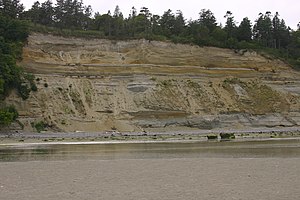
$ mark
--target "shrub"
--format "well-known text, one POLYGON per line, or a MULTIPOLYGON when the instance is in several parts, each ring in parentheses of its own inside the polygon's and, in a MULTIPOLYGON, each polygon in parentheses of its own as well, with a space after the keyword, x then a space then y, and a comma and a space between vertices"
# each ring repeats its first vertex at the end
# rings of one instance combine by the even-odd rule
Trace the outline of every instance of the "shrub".
POLYGON ((33 84, 31 84, 31 89, 32 91, 36 92, 38 89, 35 83, 33 84))
POLYGON ((0 127, 7 126, 8 126, 14 121, 18 118, 18 113, 14 106, 9 106, 7 107, 3 107, 5 108, 0 109, 0 127))
POLYGON ((216 135, 207 135, 208 140, 214 140, 218 139, 218 136, 216 135))
POLYGON ((19 95, 23 98, 21 99, 25 100, 29 98, 29 96, 31 89, 25 84, 23 84, 19 86, 18 89, 19 95))
POLYGON ((220 133, 221 140, 222 139, 226 139, 224 140, 229 139, 235 139, 235 137, 234 133, 220 133))
POLYGON ((38 133, 41 133, 39 132, 44 131, 47 126, 47 124, 42 121, 39 122, 35 124, 34 125, 34 126, 38 133))

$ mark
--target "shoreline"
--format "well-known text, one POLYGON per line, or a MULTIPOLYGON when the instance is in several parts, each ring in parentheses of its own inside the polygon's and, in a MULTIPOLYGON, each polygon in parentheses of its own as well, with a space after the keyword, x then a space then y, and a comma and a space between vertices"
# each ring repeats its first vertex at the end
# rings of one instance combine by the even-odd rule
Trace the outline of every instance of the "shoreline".
POLYGON ((37 145, 44 144, 48 145, 55 144, 109 144, 132 143, 157 143, 180 142, 194 142, 217 141, 226 140, 226 138, 222 138, 219 136, 224 133, 227 134, 232 134, 235 138, 227 138, 232 141, 245 141, 287 139, 300 139, 300 127, 290 127, 286 128, 253 129, 233 130, 210 130, 188 131, 158 132, 131 132, 121 133, 116 131, 92 133, 84 132, 65 133, 59 132, 60 133, 46 132, 38 133, 20 132, 0 133, 0 146, 19 145, 37 145), (214 136, 211 139, 210 136, 214 136))
MULTIPOLYGON (((141 140, 115 141, 111 140, 109 141, 73 141, 59 142, 55 141, 51 142, 29 142, 7 143, 0 143, 0 147, 32 147, 36 146, 53 145, 99 145, 120 144, 148 144, 179 143, 191 143, 204 142, 208 142, 210 140, 156 140, 141 140)), ((299 140, 300 142, 300 137, 288 137, 284 138, 256 138, 252 139, 246 138, 241 139, 241 138, 237 139, 225 140, 223 141, 238 142, 254 142, 275 141, 285 141, 292 140, 294 141, 299 140)), ((220 142, 223 140, 213 140, 215 141, 210 141, 210 142, 216 142, 220 142)))

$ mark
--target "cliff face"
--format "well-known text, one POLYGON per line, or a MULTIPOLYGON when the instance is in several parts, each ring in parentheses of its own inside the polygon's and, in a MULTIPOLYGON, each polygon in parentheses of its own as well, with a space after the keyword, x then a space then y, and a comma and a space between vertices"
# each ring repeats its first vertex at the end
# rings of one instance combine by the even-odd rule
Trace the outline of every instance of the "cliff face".
POLYGON ((23 60, 20 64, 28 72, 34 73, 37 80, 38 91, 32 93, 28 100, 23 101, 13 94, 6 100, 15 104, 21 115, 20 121, 24 124, 27 131, 33 130, 30 123, 42 120, 50 125, 54 131, 108 131, 112 130, 125 131, 160 131, 204 129, 290 126, 300 126, 300 73, 293 70, 281 61, 268 59, 250 51, 236 51, 224 49, 167 43, 163 42, 140 40, 121 41, 101 40, 87 40, 75 38, 65 38, 48 35, 32 34, 23 52, 23 60))

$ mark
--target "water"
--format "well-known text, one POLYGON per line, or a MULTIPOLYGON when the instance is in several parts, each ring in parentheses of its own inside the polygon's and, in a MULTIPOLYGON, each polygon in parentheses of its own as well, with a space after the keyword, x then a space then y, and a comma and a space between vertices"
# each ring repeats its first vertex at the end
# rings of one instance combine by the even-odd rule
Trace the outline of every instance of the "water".
POLYGON ((0 162, 34 161, 49 161, 82 160, 106 160, 139 159, 169 159, 192 158, 300 158, 300 140, 270 140, 266 141, 242 141, 212 142, 171 143, 151 143, 102 144, 52 144, 28 145, 6 146, 0 146, 0 162))
POLYGON ((260 199, 268 200, 299 199, 300 195, 299 187, 300 183, 300 139, 292 140, 242 141, 174 143, 105 144, 43 144, 0 146, 0 199, 44 200, 65 199, 79 200, 86 199, 128 200, 137 199, 151 199, 174 200, 189 199, 193 200, 204 199, 220 199, 224 200, 241 199, 245 200, 260 199))

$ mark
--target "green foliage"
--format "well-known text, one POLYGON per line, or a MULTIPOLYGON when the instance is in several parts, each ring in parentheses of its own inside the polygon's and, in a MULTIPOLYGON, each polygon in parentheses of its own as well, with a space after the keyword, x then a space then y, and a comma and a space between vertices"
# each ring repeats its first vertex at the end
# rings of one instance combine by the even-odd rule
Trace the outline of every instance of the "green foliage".
POLYGON ((7 107, 1 108, 0 111, 0 128, 2 127, 9 126, 12 122, 16 120, 18 116, 18 113, 14 106, 9 106, 7 107))
POLYGON ((26 73, 24 76, 24 77, 29 84, 30 86, 30 90, 28 86, 29 93, 31 91, 32 91, 36 92, 38 89, 35 83, 35 77, 34 75, 30 73, 26 73))
MULTIPOLYGON (((143 38, 151 40, 159 40, 163 41, 170 40, 176 43, 191 43, 202 46, 214 46, 223 48, 240 49, 251 49, 274 54, 278 54, 278 58, 288 61, 295 66, 299 65, 300 52, 298 31, 292 32, 286 25, 284 20, 279 18, 279 14, 272 15, 271 12, 260 13, 252 28, 251 22, 246 16, 239 25, 235 22, 233 14, 228 10, 225 15, 226 21, 225 26, 218 25, 215 17, 212 11, 208 9, 202 9, 199 14, 199 19, 186 22, 183 14, 180 10, 174 13, 169 9, 161 16, 152 14, 148 8, 142 7, 139 13, 133 6, 129 16, 126 19, 117 5, 113 13, 109 12, 102 14, 96 12, 95 16, 91 19, 91 7, 83 5, 82 1, 72 0, 58 0, 55 5, 49 0, 43 3, 35 2, 30 10, 24 11, 21 3, 17 0, 6 0, 2 7, 8 10, 0 9, 2 16, 0 19, 0 31, 5 30, 4 36, 5 40, 15 41, 11 44, 0 44, 0 48, 5 54, 9 54, 18 60, 21 51, 22 43, 28 34, 25 30, 28 25, 23 20, 12 21, 2 18, 13 15, 10 17, 26 19, 31 21, 30 27, 32 31, 47 33, 69 37, 101 38, 116 39, 138 39, 143 38)), ((4 38, 0 37, 0 41, 4 38)))
POLYGON ((218 139, 218 135, 207 135, 208 140, 217 140, 218 139))
POLYGON ((223 83, 228 84, 239 84, 243 82, 238 78, 226 78, 223 82, 223 83))
MULTIPOLYGON (((152 14, 147 7, 142 7, 139 13, 133 6, 130 14, 126 19, 117 5, 113 13, 109 11, 105 14, 96 13, 93 19, 91 16, 91 7, 83 5, 82 1, 70 0, 59 0, 54 6, 50 0, 43 3, 35 2, 31 8, 20 15, 24 19, 29 19, 32 23, 30 27, 32 31, 47 33, 68 37, 100 38, 115 39, 137 39, 144 38, 150 40, 158 40, 163 41, 170 40, 176 43, 190 43, 202 46, 214 46, 223 48, 240 49, 251 49, 266 53, 277 54, 279 48, 280 54, 276 57, 288 61, 295 66, 299 65, 299 58, 298 31, 292 33, 286 25, 284 20, 279 18, 279 14, 272 15, 271 12, 260 13, 258 18, 255 22, 253 28, 250 20, 246 16, 239 25, 235 22, 233 14, 228 10, 225 15, 226 21, 225 26, 218 25, 215 17, 212 11, 208 9, 202 9, 199 14, 199 19, 186 22, 183 14, 180 10, 174 13, 169 9, 161 16, 152 14)), ((15 33, 11 33, 10 36, 14 37, 15 33)))
POLYGON ((235 137, 234 133, 220 133, 220 135, 221 139, 226 140, 235 139, 235 137))
POLYGON ((38 121, 40 122, 34 123, 34 127, 39 134, 40 132, 45 130, 48 125, 46 125, 48 124, 42 121, 38 121))
POLYGON ((29 86, 25 84, 21 84, 18 88, 19 95, 21 96, 23 100, 29 99, 28 98, 30 94, 30 90, 31 91, 29 87, 27 87, 29 86))
POLYGON ((243 84, 243 82, 238 78, 227 78, 223 81, 222 86, 223 88, 228 89, 232 86, 230 85, 239 84, 243 84))
POLYGON ((38 89, 35 83, 33 83, 30 88, 32 90, 30 91, 36 92, 38 89))
POLYGON ((160 19, 159 22, 161 29, 161 34, 166 36, 167 37, 171 37, 173 34, 175 30, 175 20, 176 22, 175 16, 170 9, 168 11, 164 12, 164 13, 160 19))
POLYGON ((0 0, 0 14, 1 14, 8 17, 12 18, 16 18, 20 17, 20 16, 24 10, 24 8, 23 4, 21 4, 19 0, 0 0))
POLYGON ((240 24, 237 31, 237 39, 240 41, 244 41, 248 42, 251 41, 252 37, 252 26, 250 20, 246 17, 245 17, 240 24))
POLYGON ((0 98, 1 100, 3 97, 1 95, 4 94, 5 89, 4 91, 5 82, 3 78, 0 78, 0 98))
POLYGON ((218 27, 211 33, 213 34, 211 34, 214 39, 220 43, 221 44, 217 46, 221 46, 222 42, 223 44, 225 40, 226 42, 227 35, 226 31, 223 29, 219 27, 218 27))
POLYGON ((44 25, 50 26, 54 24, 54 17, 53 19, 54 12, 54 8, 52 2, 49 0, 48 0, 41 4, 37 1, 33 4, 32 8, 27 11, 23 14, 26 19, 30 20, 34 23, 36 24, 37 23, 44 25))
POLYGON ((23 81, 23 73, 21 69, 16 65, 16 61, 21 58, 22 51, 22 47, 28 35, 29 31, 27 26, 27 22, 16 19, 11 18, 0 14, 0 76, 0 98, 3 99, 7 96, 10 90, 14 88, 18 90, 23 99, 28 95, 26 91, 24 86, 22 85, 23 81))
POLYGON ((209 10, 204 9, 203 8, 199 14, 199 20, 198 20, 200 25, 203 26, 207 27, 210 33, 212 33, 215 29, 217 26, 216 18, 215 17, 213 13, 208 9, 209 10))
POLYGON ((235 23, 234 18, 231 11, 227 11, 226 15, 224 16, 226 19, 226 23, 224 29, 225 30, 227 34, 227 38, 231 38, 235 39, 236 37, 237 31, 237 27, 235 23))
POLYGON ((51 27, 39 24, 32 24, 32 22, 29 26, 31 31, 34 32, 36 32, 48 34, 50 33, 57 36, 70 37, 92 38, 107 38, 104 34, 103 32, 94 30, 78 30, 64 29, 60 29, 55 27, 51 27))

